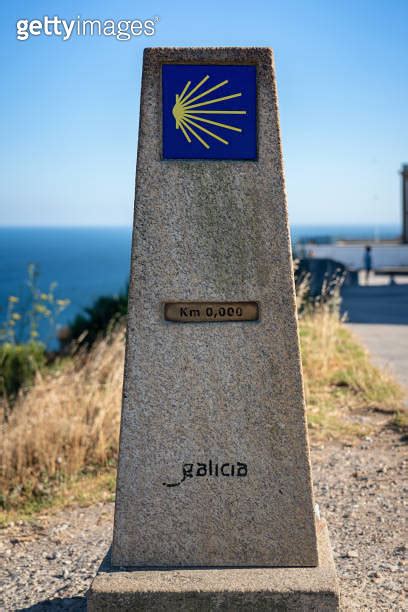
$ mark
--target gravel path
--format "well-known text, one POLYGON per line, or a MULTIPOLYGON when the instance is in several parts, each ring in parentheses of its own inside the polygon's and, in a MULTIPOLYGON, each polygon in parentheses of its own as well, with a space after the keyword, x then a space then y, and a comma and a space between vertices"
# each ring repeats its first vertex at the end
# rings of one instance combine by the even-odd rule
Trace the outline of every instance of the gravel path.
POLYGON ((358 338, 370 352, 373 361, 377 366, 390 370, 402 386, 408 389, 408 325, 399 325, 365 324, 349 323, 347 326, 358 338))
MULTIPOLYGON (((362 285, 344 288, 342 294, 342 314, 347 314, 348 326, 370 352, 375 363, 380 367, 389 369, 397 378, 402 386, 408 389, 408 277, 398 277, 397 284, 389 284, 389 277, 379 276, 372 276, 368 285, 362 285)), ((364 282, 361 276, 359 282, 364 282)))
MULTIPOLYGON (((408 600, 404 587, 404 565, 407 555, 405 524, 407 483, 404 479, 403 461, 407 459, 406 448, 396 433, 385 430, 372 440, 368 439, 352 447, 331 443, 324 446, 312 446, 312 456, 316 497, 322 515, 327 519, 341 587, 343 611, 370 610, 375 611, 408 610, 408 600)), ((0 610, 85 610, 85 593, 110 543, 113 511, 113 504, 99 504, 91 507, 67 509, 54 515, 45 515, 39 518, 35 525, 16 525, 0 531, 0 610)))

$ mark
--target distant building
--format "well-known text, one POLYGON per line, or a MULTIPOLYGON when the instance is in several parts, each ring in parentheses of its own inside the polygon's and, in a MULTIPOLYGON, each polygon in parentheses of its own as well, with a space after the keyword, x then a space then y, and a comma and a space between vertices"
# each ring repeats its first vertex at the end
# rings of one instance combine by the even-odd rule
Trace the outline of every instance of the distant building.
POLYGON ((372 246, 373 269, 380 272, 393 274, 392 269, 397 273, 408 274, 408 164, 404 164, 401 169, 402 185, 402 231, 399 239, 391 240, 348 240, 322 241, 321 237, 318 239, 305 242, 296 249, 298 256, 312 256, 319 259, 324 258, 330 259, 343 263, 349 270, 358 270, 364 268, 364 254, 366 246, 372 246))

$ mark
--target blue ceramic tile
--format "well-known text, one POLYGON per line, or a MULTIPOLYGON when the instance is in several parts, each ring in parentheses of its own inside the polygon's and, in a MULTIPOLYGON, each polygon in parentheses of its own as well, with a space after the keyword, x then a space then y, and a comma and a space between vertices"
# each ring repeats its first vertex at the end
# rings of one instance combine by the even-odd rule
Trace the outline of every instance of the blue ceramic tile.
POLYGON ((256 67, 236 65, 183 65, 170 64, 162 66, 163 115, 163 159, 231 159, 254 160, 257 156, 256 105, 256 67))

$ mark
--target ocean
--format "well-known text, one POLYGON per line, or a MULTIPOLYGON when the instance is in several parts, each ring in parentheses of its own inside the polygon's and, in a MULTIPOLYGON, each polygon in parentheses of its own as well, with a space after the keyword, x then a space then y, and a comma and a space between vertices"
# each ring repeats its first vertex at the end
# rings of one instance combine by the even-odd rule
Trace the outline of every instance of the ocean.
MULTIPOLYGON (((56 281, 55 295, 57 299, 70 299, 70 305, 61 314, 58 320, 60 325, 65 325, 101 295, 114 295, 125 289, 129 275, 131 239, 131 228, 0 228, 0 325, 6 316, 8 296, 19 297, 19 304, 24 305, 28 301, 27 268, 30 263, 34 263, 38 271, 38 288, 46 294, 51 283, 56 281)), ((372 226, 294 225, 291 230, 293 243, 306 238, 323 239, 373 239, 396 238, 400 230, 397 225, 372 226)), ((44 341, 48 332, 43 326, 40 330, 44 341)), ((49 345, 56 344, 50 339, 49 345)))
MULTIPOLYGON (((125 289, 128 281, 130 261, 131 228, 0 228, 0 323, 5 320, 8 297, 12 295, 19 298, 21 305, 28 304, 29 294, 27 283, 27 268, 30 263, 34 263, 38 271, 38 288, 46 294, 51 283, 56 282, 55 299, 70 299, 70 305, 59 315, 58 322, 62 326, 68 323, 87 306, 91 305, 100 295, 114 295, 125 289)), ((49 337, 49 326, 41 325, 41 339, 51 345, 56 345, 49 337)))

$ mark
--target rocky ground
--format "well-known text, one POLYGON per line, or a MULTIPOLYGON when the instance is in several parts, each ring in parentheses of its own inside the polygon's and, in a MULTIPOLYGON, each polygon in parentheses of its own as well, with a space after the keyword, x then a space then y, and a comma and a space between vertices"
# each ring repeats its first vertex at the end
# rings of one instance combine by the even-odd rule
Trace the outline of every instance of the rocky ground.
POLYGON ((343 610, 398 611, 408 610, 408 603, 406 574, 408 551, 406 539, 407 533, 407 447, 401 437, 389 431, 385 431, 373 439, 368 439, 354 447, 345 447, 330 445, 312 450, 312 458, 314 469, 315 494, 322 514, 327 520, 340 584, 343 610))
MULTIPOLYGON (((384 429, 379 435, 350 446, 333 443, 312 446, 312 457, 316 498, 322 515, 327 519, 341 588, 343 610, 401 611, 408 610, 408 600, 404 585, 407 550, 405 541, 407 512, 406 503, 408 484, 404 478, 406 474, 407 446, 397 433, 384 429)), ((86 591, 110 543, 113 512, 113 504, 99 504, 91 507, 69 509, 39 517, 34 525, 22 524, 10 526, 0 532, 0 610, 84 610, 86 591)))

